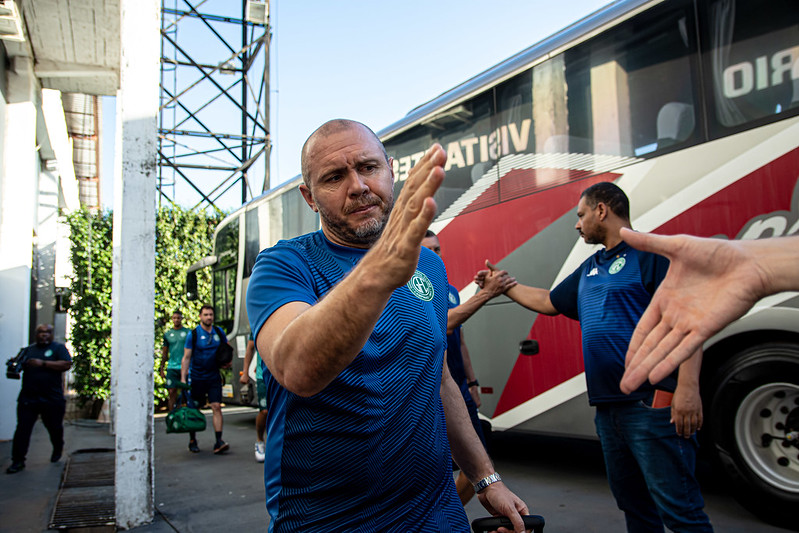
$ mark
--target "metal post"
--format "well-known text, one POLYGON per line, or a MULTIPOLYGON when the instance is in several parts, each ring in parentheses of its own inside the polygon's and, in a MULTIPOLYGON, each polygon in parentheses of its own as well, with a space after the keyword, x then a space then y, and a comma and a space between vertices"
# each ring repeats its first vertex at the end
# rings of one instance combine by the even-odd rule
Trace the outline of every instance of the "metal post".
POLYGON ((262 188, 262 192, 268 191, 271 187, 270 168, 272 142, 271 139, 270 108, 271 95, 270 90, 270 58, 271 36, 271 8, 269 0, 267 0, 267 20, 265 30, 265 66, 263 74, 263 82, 265 89, 265 105, 264 122, 267 126, 264 182, 262 188))
POLYGON ((120 41, 121 45, 120 86, 117 99, 117 151, 114 194, 112 313, 112 372, 116 444, 115 491, 117 526, 123 530, 152 522, 154 512, 153 427, 153 389, 155 230, 157 127, 159 73, 160 69, 159 0, 120 0, 120 41))

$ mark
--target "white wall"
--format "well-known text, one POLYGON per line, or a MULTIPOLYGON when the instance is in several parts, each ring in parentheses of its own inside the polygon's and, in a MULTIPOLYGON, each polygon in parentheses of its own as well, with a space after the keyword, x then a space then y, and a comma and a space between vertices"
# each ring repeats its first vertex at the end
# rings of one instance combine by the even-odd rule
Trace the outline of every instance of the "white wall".
MULTIPOLYGON (((35 224, 39 167, 36 149, 36 116, 37 94, 31 59, 13 57, 8 72, 8 88, 5 102, 0 103, 4 116, 0 117, 1 145, 3 157, 0 173, 0 296, 0 343, 2 360, 15 355, 20 346, 28 345, 30 326, 30 300, 33 236, 35 224)), ((0 382, 0 439, 12 439, 16 422, 15 405, 20 383, 3 378, 0 382)))

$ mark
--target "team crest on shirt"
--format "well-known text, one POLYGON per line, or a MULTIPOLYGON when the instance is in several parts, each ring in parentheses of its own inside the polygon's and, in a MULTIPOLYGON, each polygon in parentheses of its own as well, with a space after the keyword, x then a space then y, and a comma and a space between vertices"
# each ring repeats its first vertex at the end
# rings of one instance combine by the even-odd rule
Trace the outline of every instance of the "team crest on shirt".
POLYGON ((44 354, 44 356, 48 358, 52 356, 53 355, 53 351, 51 349, 47 349, 44 354))
POLYGON ((434 296, 434 288, 428 277, 423 273, 418 270, 416 270, 410 280, 406 285, 413 295, 421 300, 427 302, 431 301, 434 296))
POLYGON ((624 267, 626 263, 626 259, 623 257, 619 257, 610 265, 609 270, 609 274, 615 274, 621 271, 624 267))
POLYGON ((180 333, 180 337, 183 338, 185 338, 187 334, 184 330, 183 332, 180 333))
POLYGON ((450 291, 448 295, 449 301, 452 305, 458 305, 458 302, 456 297, 454 293, 450 291))

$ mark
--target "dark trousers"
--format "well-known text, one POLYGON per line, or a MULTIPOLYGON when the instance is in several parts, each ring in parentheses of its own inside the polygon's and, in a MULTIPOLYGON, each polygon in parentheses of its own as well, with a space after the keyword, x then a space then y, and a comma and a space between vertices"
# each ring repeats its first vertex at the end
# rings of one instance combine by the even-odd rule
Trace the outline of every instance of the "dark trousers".
POLYGON ((17 425, 13 440, 12 451, 12 462, 24 462, 28 451, 32 431, 37 418, 41 416, 42 421, 49 434, 54 452, 61 452, 63 448, 63 420, 65 412, 65 401, 35 401, 19 399, 17 409, 17 425))

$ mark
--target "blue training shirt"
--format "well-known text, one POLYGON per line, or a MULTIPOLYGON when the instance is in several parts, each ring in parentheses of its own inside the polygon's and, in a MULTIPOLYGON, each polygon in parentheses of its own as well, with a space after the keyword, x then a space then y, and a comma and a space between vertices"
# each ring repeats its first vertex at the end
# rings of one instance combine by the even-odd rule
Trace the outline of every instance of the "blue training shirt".
MULTIPOLYGON (((446 338, 448 284, 442 261, 432 252, 422 247, 416 273, 408 283, 394 291, 367 342, 351 364, 322 391, 306 399, 284 389, 265 368, 264 376, 269 406, 265 479, 267 508, 271 518, 269 531, 396 531, 469 531, 467 519, 454 487, 440 387, 446 338)), ((319 231, 278 244, 260 253, 254 267, 247 294, 247 310, 255 336, 274 310, 289 302, 300 301, 314 305, 340 281, 368 251, 334 245, 319 231)))
POLYGON ((220 375, 216 360, 216 351, 221 342, 228 342, 223 330, 217 326, 213 326, 211 334, 207 332, 200 326, 198 326, 186 335, 185 348, 192 349, 192 337, 197 334, 197 340, 193 349, 190 364, 190 373, 192 381, 211 381, 219 379, 220 375))
MULTIPOLYGON (((573 273, 551 291, 550 299, 557 311, 569 317, 580 321, 585 372, 590 404, 640 400, 651 396, 654 387, 647 381, 638 389, 629 395, 622 393, 619 386, 624 370, 625 356, 633 331, 668 269, 669 262, 665 257, 637 250, 622 242, 610 250, 602 249, 589 258, 573 273)), ((676 386, 676 373, 658 384, 657 388, 673 391, 676 386)))

